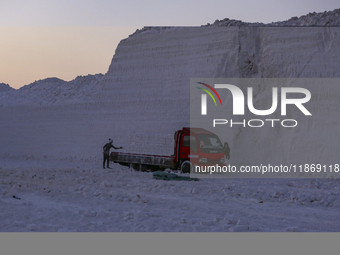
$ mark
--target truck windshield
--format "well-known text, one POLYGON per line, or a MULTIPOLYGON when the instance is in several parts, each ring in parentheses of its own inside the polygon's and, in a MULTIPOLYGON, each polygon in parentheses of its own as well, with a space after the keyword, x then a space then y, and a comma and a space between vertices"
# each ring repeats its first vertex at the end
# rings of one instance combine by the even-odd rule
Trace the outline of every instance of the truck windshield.
POLYGON ((213 135, 197 135, 197 138, 199 146, 202 152, 207 153, 223 153, 223 148, 222 144, 220 140, 217 136, 213 135))

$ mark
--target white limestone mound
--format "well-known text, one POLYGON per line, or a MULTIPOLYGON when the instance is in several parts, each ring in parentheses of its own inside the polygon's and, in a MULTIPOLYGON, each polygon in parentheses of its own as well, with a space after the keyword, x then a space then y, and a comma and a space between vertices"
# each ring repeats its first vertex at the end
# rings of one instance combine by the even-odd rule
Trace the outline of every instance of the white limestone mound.
MULTIPOLYGON (((95 88, 95 83, 104 75, 100 74, 96 74, 97 75, 80 76, 69 82, 67 82, 58 78, 48 78, 36 81, 28 85, 22 87, 16 90, 9 88, 5 91, 9 92, 5 94, 0 94, 0 106, 34 105, 47 105, 71 103, 77 103, 86 102, 93 95, 93 91, 95 88)), ((3 91, 5 86, 0 85, 0 92, 3 91)))
POLYGON ((0 93, 5 92, 6 92, 14 90, 14 89, 7 84, 3 83, 0 83, 0 93))

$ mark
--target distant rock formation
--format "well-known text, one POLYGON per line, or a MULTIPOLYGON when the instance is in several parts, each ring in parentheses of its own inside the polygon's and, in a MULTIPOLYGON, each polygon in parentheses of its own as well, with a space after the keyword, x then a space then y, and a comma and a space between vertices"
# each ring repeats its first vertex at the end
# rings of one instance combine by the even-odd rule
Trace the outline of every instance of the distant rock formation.
POLYGON ((227 18, 223 20, 217 20, 212 24, 208 26, 264 26, 269 27, 274 26, 278 26, 282 27, 287 26, 292 27, 301 26, 305 27, 306 26, 340 26, 340 9, 336 9, 332 11, 327 11, 318 13, 314 12, 300 17, 293 17, 288 20, 284 21, 274 22, 266 24, 262 23, 250 23, 244 22, 237 20, 231 20, 227 18))
MULTIPOLYGON (((319 26, 330 26, 334 27, 336 26, 340 26, 340 8, 332 11, 327 11, 318 13, 314 12, 309 14, 298 17, 293 17, 285 21, 281 21, 269 23, 265 24, 265 23, 256 22, 250 23, 252 22, 244 22, 240 20, 237 20, 226 18, 222 20, 215 20, 213 24, 207 23, 206 25, 202 25, 202 27, 207 26, 227 26, 225 27, 234 26, 240 27, 243 26, 248 26, 275 27, 280 26, 278 27, 283 27, 287 26, 292 27, 301 27, 301 26, 305 27, 312 26, 312 27, 319 26)), ((148 31, 158 31, 158 32, 171 29, 179 28, 181 27, 170 27, 172 26, 160 27, 146 26, 141 29, 137 29, 135 33, 134 33, 129 37, 148 31)))

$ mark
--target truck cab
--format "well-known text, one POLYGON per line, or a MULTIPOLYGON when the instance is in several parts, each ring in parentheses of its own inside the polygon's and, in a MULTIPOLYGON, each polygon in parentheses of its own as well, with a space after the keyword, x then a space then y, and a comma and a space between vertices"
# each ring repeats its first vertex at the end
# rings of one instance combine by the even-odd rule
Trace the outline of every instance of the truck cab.
POLYGON ((175 134, 174 162, 177 162, 179 168, 184 172, 189 172, 194 166, 215 165, 224 165, 224 151, 223 146, 218 136, 211 132, 201 128, 191 128, 185 127, 181 130, 178 130, 175 134))

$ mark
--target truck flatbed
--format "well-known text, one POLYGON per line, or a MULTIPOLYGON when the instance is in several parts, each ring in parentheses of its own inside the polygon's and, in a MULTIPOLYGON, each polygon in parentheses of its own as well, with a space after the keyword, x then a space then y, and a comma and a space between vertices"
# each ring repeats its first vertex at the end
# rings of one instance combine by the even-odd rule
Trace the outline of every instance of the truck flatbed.
POLYGON ((158 155, 140 154, 129 153, 119 152, 112 152, 111 155, 111 161, 124 165, 132 167, 136 170, 145 170, 149 168, 150 169, 156 170, 160 168, 169 168, 173 169, 175 166, 174 160, 174 156, 162 156, 158 155))

